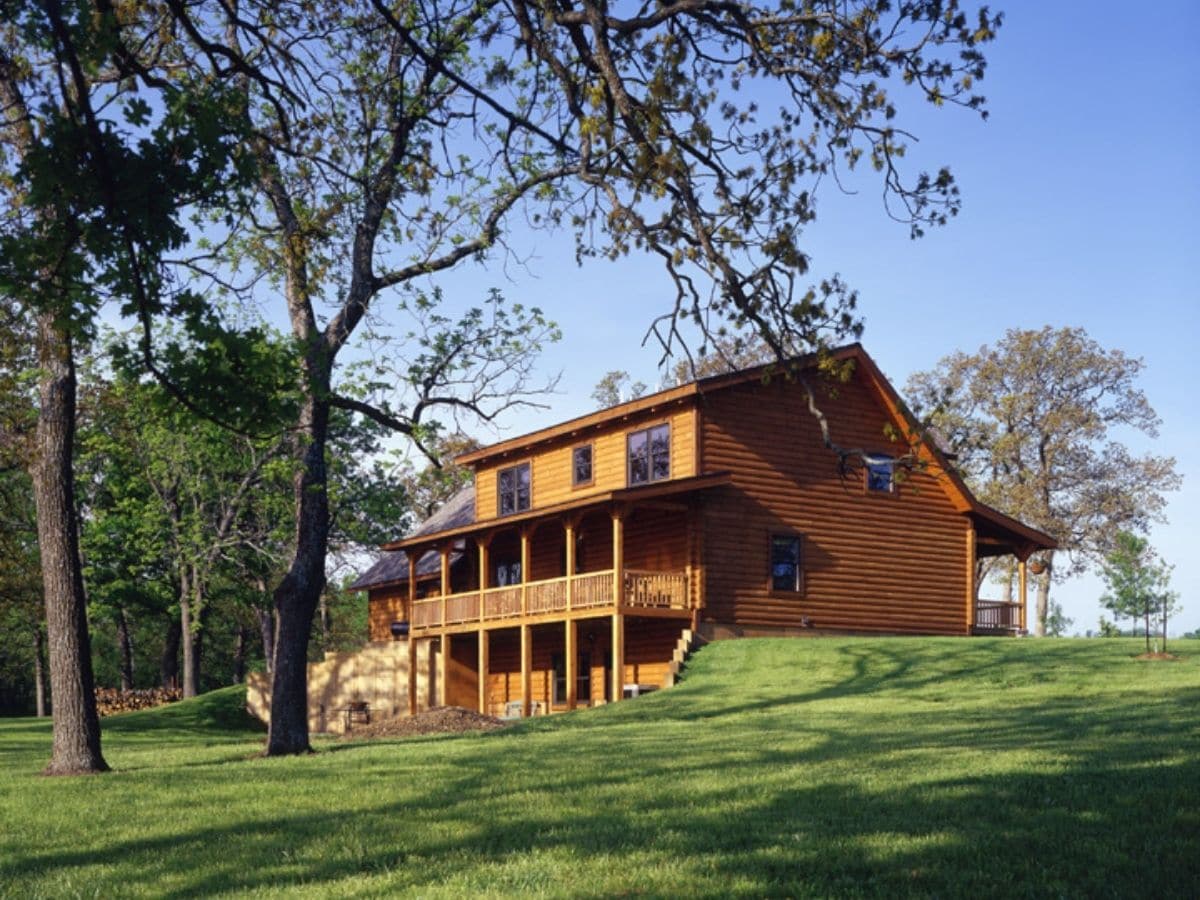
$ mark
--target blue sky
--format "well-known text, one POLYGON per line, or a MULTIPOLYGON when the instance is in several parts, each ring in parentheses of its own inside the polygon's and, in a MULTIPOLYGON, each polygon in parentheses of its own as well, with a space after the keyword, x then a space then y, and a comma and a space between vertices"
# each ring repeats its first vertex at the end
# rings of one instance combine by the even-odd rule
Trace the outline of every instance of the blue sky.
MULTIPOLYGON (((955 349, 974 350, 1014 327, 1083 326, 1101 345, 1144 358, 1146 368, 1140 384, 1164 422, 1158 440, 1130 439, 1133 447, 1175 456, 1185 482, 1166 510, 1169 523, 1154 528, 1151 541, 1176 568, 1174 582, 1185 607, 1172 633, 1200 628, 1200 557, 1193 545, 1200 536, 1200 434, 1193 391, 1200 380, 1200 152, 1200 68, 1192 41, 1200 28, 1200 3, 1166 1, 1144 9, 1110 3, 1027 3, 1001 5, 1007 14, 981 86, 992 114, 986 123, 967 111, 914 108, 906 121, 922 140, 914 155, 928 166, 950 163, 964 195, 964 211, 948 225, 913 243, 904 227, 885 217, 874 183, 854 196, 842 196, 828 183, 806 243, 816 276, 838 272, 858 290, 867 326, 862 342, 897 386, 955 349)), ((591 389, 607 370, 624 369, 652 384, 657 380, 657 353, 638 345, 645 329, 670 296, 670 286, 655 263, 640 258, 575 267, 569 240, 516 235, 515 249, 532 254, 524 267, 495 262, 485 270, 468 270, 449 280, 448 291, 478 296, 494 285, 511 298, 540 305, 564 328, 563 342, 544 353, 543 369, 563 372, 559 395, 549 398, 550 409, 517 413, 503 423, 511 436, 591 409, 591 389)), ((1095 628, 1101 612, 1099 579, 1083 576, 1055 589, 1077 632, 1095 628)))

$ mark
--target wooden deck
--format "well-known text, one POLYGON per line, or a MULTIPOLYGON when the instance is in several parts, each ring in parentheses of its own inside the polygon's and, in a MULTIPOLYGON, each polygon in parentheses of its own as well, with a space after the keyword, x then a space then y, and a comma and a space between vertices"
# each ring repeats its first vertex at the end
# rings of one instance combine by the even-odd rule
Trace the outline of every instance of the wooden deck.
POLYGON ((623 571, 623 588, 618 599, 613 569, 423 599, 413 602, 410 623, 411 635, 420 636, 443 630, 461 631, 532 624, 543 620, 617 614, 690 616, 693 606, 688 586, 688 572, 623 571))

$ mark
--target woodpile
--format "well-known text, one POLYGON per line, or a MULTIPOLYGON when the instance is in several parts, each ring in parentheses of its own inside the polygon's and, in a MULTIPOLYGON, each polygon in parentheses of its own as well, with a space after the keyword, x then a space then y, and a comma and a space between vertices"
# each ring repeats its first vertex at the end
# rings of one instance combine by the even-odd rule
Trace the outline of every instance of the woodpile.
POLYGON ((125 691, 114 688, 97 687, 95 692, 98 713, 101 717, 155 707, 182 699, 182 691, 178 689, 155 688, 125 691))

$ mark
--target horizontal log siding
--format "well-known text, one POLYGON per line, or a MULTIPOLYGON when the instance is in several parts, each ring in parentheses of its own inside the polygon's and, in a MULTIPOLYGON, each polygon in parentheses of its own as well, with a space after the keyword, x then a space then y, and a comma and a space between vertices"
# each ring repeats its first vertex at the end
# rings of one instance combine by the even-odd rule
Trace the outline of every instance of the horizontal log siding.
POLYGON ((657 414, 646 414, 615 422, 603 430, 588 435, 565 438, 526 456, 514 455, 481 466, 475 475, 477 520, 490 519, 497 515, 497 474, 499 470, 528 461, 532 462, 532 505, 535 509, 569 501, 595 494, 627 487, 626 462, 626 434, 663 422, 669 422, 671 427, 671 479, 695 476, 696 439, 694 414, 690 408, 677 407, 657 414), (593 445, 593 481, 588 486, 572 486, 572 452, 575 447, 588 443, 593 445))
POLYGON ((390 629, 391 623, 405 619, 404 607, 407 601, 408 591, 407 584, 399 587, 382 588, 370 590, 368 594, 368 608, 369 642, 393 641, 390 629))
MULTIPOLYGON (((702 454, 706 471, 732 471, 733 483, 710 494, 704 508, 705 620, 737 626, 799 627, 807 616, 813 629, 954 634, 969 632, 965 614, 966 520, 955 511, 943 486, 931 472, 909 474, 895 495, 864 493, 862 470, 840 479, 835 454, 823 446, 817 422, 806 409, 802 390, 778 380, 768 385, 749 383, 715 393, 703 399, 702 454), (799 596, 769 590, 769 535, 791 531, 804 535, 804 592, 799 596)), ((856 377, 830 397, 820 384, 815 388, 837 444, 901 456, 905 447, 889 442, 883 432, 889 416, 872 390, 856 377)))
MULTIPOLYGON (((680 622, 672 620, 626 617, 626 654, 624 683, 661 685, 668 672, 672 653, 684 627, 680 622)), ((489 649, 488 712, 493 715, 502 715, 506 702, 520 700, 520 650, 519 633, 514 630, 492 632, 489 649)), ((552 656, 565 650, 565 627, 561 624, 535 627, 533 632, 532 699, 545 705, 551 702, 553 680, 552 656)), ((607 618, 579 622, 579 651, 591 654, 591 695, 593 702, 606 698, 605 658, 611 647, 611 619, 607 618), (594 643, 587 639, 594 634, 594 643)))
POLYGON ((624 531, 624 564, 626 568, 662 572, 683 572, 687 564, 687 511, 676 512, 649 508, 635 508, 625 522, 624 531))

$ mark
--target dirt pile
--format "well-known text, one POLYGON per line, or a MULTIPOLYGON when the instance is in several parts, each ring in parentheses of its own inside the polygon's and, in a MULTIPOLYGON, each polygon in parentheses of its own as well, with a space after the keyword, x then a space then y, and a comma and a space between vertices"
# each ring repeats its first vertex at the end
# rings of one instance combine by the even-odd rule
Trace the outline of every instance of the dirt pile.
POLYGON ((448 706, 422 711, 413 716, 401 716, 373 721, 369 724, 355 724, 351 730, 342 736, 342 740, 353 740, 400 737, 423 734, 497 730, 509 724, 500 719, 475 712, 464 708, 448 706))

